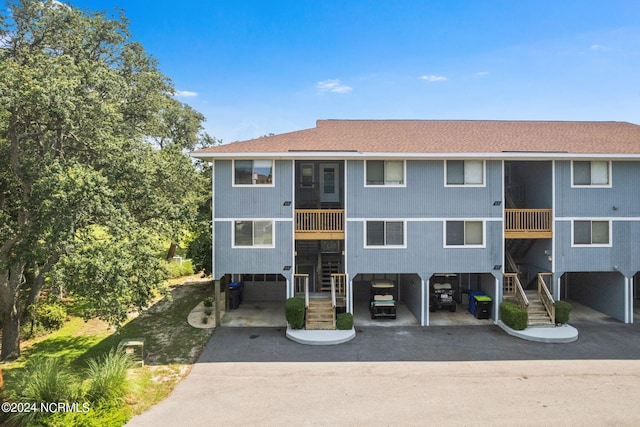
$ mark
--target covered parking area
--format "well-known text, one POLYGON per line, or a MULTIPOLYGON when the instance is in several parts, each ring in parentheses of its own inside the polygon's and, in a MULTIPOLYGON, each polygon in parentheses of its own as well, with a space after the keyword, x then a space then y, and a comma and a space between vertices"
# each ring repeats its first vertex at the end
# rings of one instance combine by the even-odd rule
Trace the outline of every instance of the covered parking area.
POLYGON ((285 310, 285 302, 287 298, 287 280, 282 274, 232 274, 224 276, 222 283, 224 283, 225 301, 226 310, 221 322, 221 326, 237 326, 241 327, 254 326, 265 326, 286 327, 285 310), (240 292, 239 301, 237 293, 240 292))
POLYGON ((426 281, 427 296, 426 311, 426 325, 433 326, 460 325, 482 325, 496 318, 498 299, 499 298, 496 277, 490 273, 469 273, 449 272, 431 274, 426 281), (474 295, 483 295, 491 298, 491 308, 486 318, 476 318, 472 305, 474 295), (442 288, 444 283, 445 290, 450 285, 455 303, 455 310, 451 306, 438 304, 439 296, 437 290, 442 288))
MULTIPOLYGON (((560 276, 560 293, 561 299, 581 304, 595 311, 594 318, 603 314, 624 323, 632 323, 636 304, 636 296, 637 289, 631 283, 636 281, 626 277, 620 271, 608 271, 604 272, 566 272, 560 276)), ((634 278, 638 278, 637 273, 634 278)))
POLYGON ((355 275, 352 281, 352 303, 355 326, 420 326, 420 320, 422 279, 415 273, 411 274, 401 273, 392 274, 372 273, 363 273, 355 275), (372 281, 388 281, 395 286, 383 292, 393 296, 396 314, 395 318, 382 316, 372 319, 370 308, 372 297, 372 281))

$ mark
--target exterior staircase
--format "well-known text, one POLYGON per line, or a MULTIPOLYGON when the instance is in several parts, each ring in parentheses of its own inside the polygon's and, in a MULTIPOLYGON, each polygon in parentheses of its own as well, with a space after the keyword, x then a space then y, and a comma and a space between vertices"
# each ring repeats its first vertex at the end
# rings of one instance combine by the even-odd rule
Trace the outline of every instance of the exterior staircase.
POLYGON ((336 322, 335 309, 332 305, 331 300, 319 299, 311 299, 309 302, 309 307, 307 308, 306 315, 305 328, 308 330, 336 330, 336 322))
POLYGON ((546 310, 543 303, 538 294, 537 291, 524 291, 529 301, 528 312, 528 327, 554 327, 555 325, 553 319, 551 319, 546 310))

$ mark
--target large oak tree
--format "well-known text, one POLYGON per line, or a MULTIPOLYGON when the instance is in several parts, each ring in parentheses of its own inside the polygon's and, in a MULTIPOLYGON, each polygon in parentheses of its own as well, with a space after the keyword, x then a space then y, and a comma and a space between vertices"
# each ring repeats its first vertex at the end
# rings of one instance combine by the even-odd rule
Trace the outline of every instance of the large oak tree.
POLYGON ((156 63, 130 35, 124 15, 82 11, 69 4, 53 1, 23 0, 9 3, 0 13, 0 317, 2 324, 2 360, 19 355, 20 319, 26 307, 37 301, 43 287, 55 286, 59 291, 84 301, 86 317, 97 316, 116 324, 124 320, 129 309, 146 307, 154 291, 163 288, 163 266, 157 255, 156 236, 176 237, 194 218, 202 188, 202 179, 183 150, 192 147, 200 132, 203 116, 172 98, 173 88, 168 78, 159 72, 156 63))

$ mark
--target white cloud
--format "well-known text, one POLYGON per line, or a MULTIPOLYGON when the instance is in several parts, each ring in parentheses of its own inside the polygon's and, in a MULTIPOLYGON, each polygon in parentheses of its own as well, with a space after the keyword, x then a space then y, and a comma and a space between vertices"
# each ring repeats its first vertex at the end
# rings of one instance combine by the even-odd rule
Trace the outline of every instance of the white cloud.
POLYGON ((479 76, 484 76, 489 75, 489 72, 485 71, 481 71, 483 72, 477 72, 476 75, 479 76))
POLYGON ((435 75, 423 75, 418 78, 429 82, 446 81, 447 79, 447 77, 435 75))
POLYGON ((610 49, 605 46, 598 44, 594 44, 590 46, 590 49, 596 51, 607 51, 610 49))
POLYGON ((352 92, 353 88, 349 86, 341 84, 340 79, 330 79, 326 80, 320 81, 316 84, 316 88, 321 92, 343 93, 347 93, 352 92))
POLYGON ((198 96, 198 94, 197 92, 189 91, 178 90, 175 92, 175 96, 177 97, 181 97, 190 98, 198 96))

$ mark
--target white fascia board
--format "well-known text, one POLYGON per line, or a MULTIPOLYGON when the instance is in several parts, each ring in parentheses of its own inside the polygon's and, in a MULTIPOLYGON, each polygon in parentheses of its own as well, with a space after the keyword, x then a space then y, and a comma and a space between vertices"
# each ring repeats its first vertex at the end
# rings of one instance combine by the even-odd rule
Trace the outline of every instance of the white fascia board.
POLYGON ((338 159, 349 160, 384 159, 395 158, 421 160, 448 159, 471 159, 498 160, 576 160, 603 159, 620 161, 625 160, 640 160, 640 154, 600 153, 596 154, 555 152, 498 152, 476 153, 461 153, 457 152, 449 153, 378 152, 332 151, 292 151, 290 152, 267 152, 215 153, 190 153, 191 157, 207 161, 242 158, 261 159, 274 159, 279 160, 283 159, 310 160, 334 160, 338 159))

